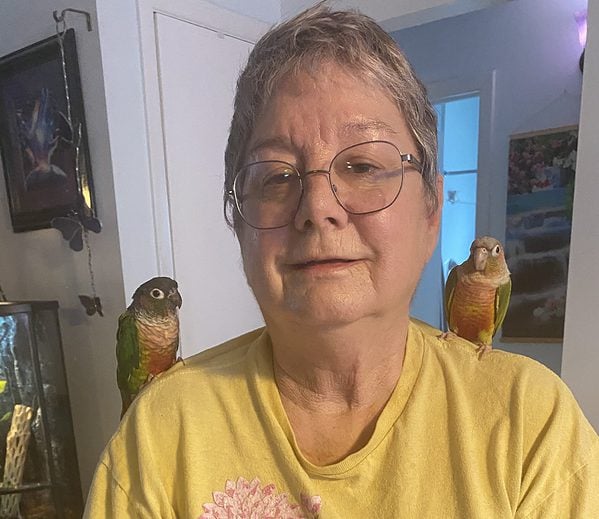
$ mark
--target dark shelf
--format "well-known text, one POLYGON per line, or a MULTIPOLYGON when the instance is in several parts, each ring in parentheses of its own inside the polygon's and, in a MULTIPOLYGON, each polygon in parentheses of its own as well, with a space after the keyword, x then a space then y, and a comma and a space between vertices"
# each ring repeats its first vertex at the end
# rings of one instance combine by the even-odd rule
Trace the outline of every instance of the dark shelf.
POLYGON ((24 484, 17 487, 5 487, 7 488, 0 487, 0 495, 6 495, 18 493, 48 489, 52 487, 50 483, 33 483, 31 484, 24 484))
POLYGON ((27 301, 5 302, 0 301, 0 315, 11 315, 17 313, 30 313, 34 311, 49 310, 53 310, 58 308, 58 301, 27 301))

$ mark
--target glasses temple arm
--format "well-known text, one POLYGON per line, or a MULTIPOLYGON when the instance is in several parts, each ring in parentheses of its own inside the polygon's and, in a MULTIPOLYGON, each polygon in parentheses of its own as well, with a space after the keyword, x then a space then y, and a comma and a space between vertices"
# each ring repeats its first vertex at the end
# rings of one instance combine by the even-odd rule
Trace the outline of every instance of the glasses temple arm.
POLYGON ((414 167, 421 173, 422 173, 423 167, 420 161, 419 161, 411 154, 402 154, 401 157, 402 161, 408 163, 414 167))

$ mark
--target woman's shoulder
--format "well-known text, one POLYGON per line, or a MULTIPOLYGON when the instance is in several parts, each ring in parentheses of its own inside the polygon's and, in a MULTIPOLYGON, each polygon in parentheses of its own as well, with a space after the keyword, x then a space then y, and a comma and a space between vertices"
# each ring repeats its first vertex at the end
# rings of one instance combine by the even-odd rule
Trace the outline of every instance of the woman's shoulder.
POLYGON ((264 340, 265 332, 265 328, 262 327, 243 334, 220 344, 206 349, 186 358, 180 360, 171 368, 159 377, 164 380, 181 379, 193 373, 201 373, 207 375, 211 372, 225 372, 229 370, 232 372, 245 367, 248 357, 252 352, 252 346, 264 340))
POLYGON ((153 415, 155 410, 165 407, 173 409, 192 407, 194 402, 200 400, 204 402, 204 409, 212 400, 217 401, 223 398, 224 394, 240 390, 247 385, 248 374, 255 362, 255 357, 261 353, 259 347, 265 339, 265 329, 261 328, 252 331, 179 361, 167 371, 156 377, 145 386, 138 395, 126 415, 135 414, 153 415))
POLYGON ((245 359, 252 344, 264 338, 266 328, 262 327, 243 334, 218 345, 207 349, 185 359, 179 363, 178 368, 189 370, 204 370, 224 368, 232 365, 236 365, 245 359))
POLYGON ((454 406, 476 421, 478 427, 487 423, 489 432, 501 422, 511 434, 518 437, 517 442, 522 453, 545 450, 553 456, 559 451, 564 459, 569 459, 571 466, 576 467, 584 463, 591 454, 599 449, 599 437, 584 415, 571 391, 558 375, 538 361, 525 356, 496 349, 481 354, 477 353, 475 345, 454 335, 443 337, 440 331, 423 323, 413 322, 421 336, 423 359, 420 377, 425 396, 441 392, 446 400, 456 402, 454 406))
POLYGON ((504 413, 512 417, 519 416, 529 424, 541 428, 552 419, 562 417, 566 420, 584 418, 576 401, 570 390, 557 374, 541 363, 529 357, 495 348, 482 354, 478 353, 476 345, 453 334, 444 337, 442 332, 424 323, 414 321, 413 324, 420 335, 423 352, 422 378, 429 381, 430 386, 437 386, 441 378, 448 390, 461 394, 476 407, 485 401, 490 413, 504 413))
POLYGON ((545 386, 550 385, 565 389, 566 387, 557 374, 538 361, 529 357, 495 348, 479 353, 477 345, 452 333, 446 334, 424 322, 413 319, 412 324, 420 338, 424 353, 430 362, 437 363, 442 367, 453 367, 457 372, 473 376, 478 375, 489 383, 494 381, 501 385, 506 384, 511 385, 516 384, 545 386))
POLYGON ((550 427, 563 432, 570 431, 573 435, 585 435, 596 446, 597 436, 583 414, 572 392, 557 374, 541 363, 526 356, 496 349, 479 354, 475 345, 453 334, 446 337, 438 330, 424 323, 413 321, 420 335, 423 349, 423 364, 420 376, 433 388, 443 385, 449 393, 463 397, 471 410, 487 415, 491 421, 505 417, 525 435, 531 442, 550 427))

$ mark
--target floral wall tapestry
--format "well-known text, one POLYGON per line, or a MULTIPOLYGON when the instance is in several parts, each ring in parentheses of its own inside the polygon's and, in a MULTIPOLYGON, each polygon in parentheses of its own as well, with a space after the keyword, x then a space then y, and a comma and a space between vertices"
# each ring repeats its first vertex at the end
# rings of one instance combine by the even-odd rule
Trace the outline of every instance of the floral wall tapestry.
POLYGON ((567 277, 571 228, 578 127, 565 127, 539 132, 515 135, 510 137, 506 230, 506 256, 512 276, 512 294, 509 308, 502 330, 502 340, 513 342, 560 342, 563 338, 567 277))

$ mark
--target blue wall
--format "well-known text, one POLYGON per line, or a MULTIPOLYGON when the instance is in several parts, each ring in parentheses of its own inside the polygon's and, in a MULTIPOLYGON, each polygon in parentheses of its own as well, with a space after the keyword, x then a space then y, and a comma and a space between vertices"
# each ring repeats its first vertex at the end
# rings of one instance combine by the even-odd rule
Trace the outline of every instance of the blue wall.
MULTIPOLYGON (((578 67, 578 61, 581 51, 573 12, 586 8, 586 0, 519 0, 476 12, 396 32, 392 34, 412 63, 420 77, 428 84, 460 77, 474 77, 486 75, 495 70, 495 105, 489 149, 491 168, 478 174, 488 178, 488 192, 479 194, 479 211, 489 211, 489 228, 477 229, 477 235, 490 234, 504 240, 507 184, 509 134, 577 124, 579 119, 582 76, 578 67)), ((496 347, 522 353, 537 359, 559 373, 561 365, 561 344, 515 344, 497 343, 496 347)), ((413 313, 426 316, 429 297, 420 292, 414 299, 413 313)), ((436 297, 437 287, 429 295, 436 297)))

